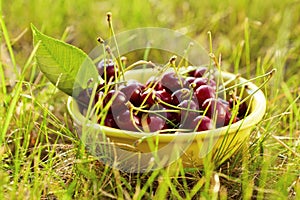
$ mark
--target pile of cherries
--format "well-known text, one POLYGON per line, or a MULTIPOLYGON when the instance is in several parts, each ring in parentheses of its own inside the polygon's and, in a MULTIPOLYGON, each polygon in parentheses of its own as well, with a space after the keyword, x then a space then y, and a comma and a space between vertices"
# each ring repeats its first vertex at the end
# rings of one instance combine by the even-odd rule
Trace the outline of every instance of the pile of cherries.
MULTIPOLYGON (((174 71, 168 71, 156 77, 151 78, 144 84, 134 80, 125 81, 119 78, 121 72, 113 60, 107 59, 99 62, 97 68, 100 76, 105 81, 97 87, 92 103, 99 116, 98 122, 103 125, 124 130, 150 132, 160 131, 166 133, 171 133, 173 129, 182 132, 203 131, 221 127, 237 121, 245 117, 247 109, 246 103, 237 103, 240 101, 239 97, 232 97, 228 100, 220 99, 216 93, 216 83, 212 76, 207 76, 208 70, 206 67, 199 67, 187 72, 183 75, 174 71), (237 114, 232 114, 233 107, 239 105, 237 114)), ((86 112, 92 95, 92 89, 88 88, 81 91, 76 100, 82 113, 86 112)))

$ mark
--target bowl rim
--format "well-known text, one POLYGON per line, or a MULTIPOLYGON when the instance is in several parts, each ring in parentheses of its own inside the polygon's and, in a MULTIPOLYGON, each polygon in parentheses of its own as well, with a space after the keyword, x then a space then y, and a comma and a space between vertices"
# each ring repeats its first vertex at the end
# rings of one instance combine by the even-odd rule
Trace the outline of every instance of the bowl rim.
MULTIPOLYGON (((228 134, 234 134, 240 131, 251 128, 259 122, 263 117, 265 113, 266 109, 266 99, 264 94, 260 88, 253 83, 242 77, 238 77, 239 82, 247 82, 247 93, 253 94, 252 102, 251 106, 251 110, 248 116, 244 118, 239 121, 226 126, 210 130, 198 132, 190 132, 186 133, 178 132, 172 133, 146 132, 130 131, 118 129, 113 128, 101 125, 88 120, 85 125, 94 129, 98 129, 104 132, 106 136, 116 137, 121 138, 128 139, 134 137, 136 141, 136 139, 155 136, 156 137, 163 141, 169 141, 174 139, 174 137, 182 137, 184 138, 192 136, 198 138, 204 138, 208 136, 220 136, 228 134)), ((82 126, 86 118, 79 112, 77 105, 74 105, 74 99, 71 95, 67 101, 67 109, 72 118, 76 124, 82 126)), ((236 75, 231 73, 222 71, 221 74, 224 78, 230 79, 236 77, 236 75)))

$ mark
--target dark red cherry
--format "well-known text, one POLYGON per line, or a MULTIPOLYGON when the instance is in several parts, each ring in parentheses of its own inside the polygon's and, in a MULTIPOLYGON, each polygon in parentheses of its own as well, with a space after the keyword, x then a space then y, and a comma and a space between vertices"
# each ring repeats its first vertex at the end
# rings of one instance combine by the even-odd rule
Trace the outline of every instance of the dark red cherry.
POLYGON ((125 94, 123 92, 115 90, 110 90, 106 95, 104 99, 104 104, 106 104, 110 101, 112 101, 112 104, 118 105, 121 104, 125 104, 127 102, 127 98, 125 94))
POLYGON ((149 108, 156 103, 156 93, 155 91, 151 89, 146 89, 148 90, 143 91, 140 96, 141 100, 141 102, 145 102, 143 106, 145 105, 149 108))
POLYGON ((191 84, 196 78, 192 76, 189 76, 185 78, 185 81, 189 84, 191 84))
POLYGON ((236 97, 235 100, 232 98, 230 98, 229 102, 229 106, 232 110, 233 107, 238 105, 239 104, 238 112, 237 116, 238 118, 242 118, 245 117, 247 110, 247 106, 246 102, 240 103, 239 102, 241 101, 240 97, 236 97))
POLYGON ((196 77, 192 83, 192 84, 195 91, 199 86, 203 85, 207 85, 208 81, 208 79, 207 78, 199 77, 197 79, 196 77))
POLYGON ((82 90, 77 97, 77 99, 76 99, 78 104, 80 108, 87 108, 87 107, 89 104, 92 93, 92 89, 91 88, 87 88, 87 89, 82 90))
POLYGON ((155 103, 157 104, 152 105, 152 107, 148 110, 155 111, 159 111, 161 112, 157 112, 157 114, 152 114, 151 112, 150 116, 153 115, 158 115, 163 118, 167 121, 174 121, 175 117, 178 117, 173 114, 178 114, 174 112, 169 112, 167 107, 161 104, 155 103), (165 112, 162 112, 160 111, 164 111, 165 112))
MULTIPOLYGON (((115 121, 114 116, 111 114, 107 114, 105 119, 104 121, 104 125, 112 128, 119 128, 116 122, 115 121)), ((101 120, 101 118, 99 121, 100 124, 101 120)))
POLYGON ((167 91, 163 89, 164 90, 159 90, 157 91, 150 88, 142 92, 140 98, 142 102, 145 101, 145 103, 148 107, 149 108, 153 105, 157 103, 159 98, 162 102, 171 103, 171 96, 167 91))
POLYGON ((100 61, 97 66, 98 73, 105 81, 105 77, 107 83, 110 79, 114 80, 116 75, 117 75, 118 71, 118 69, 116 65, 112 59, 104 59, 100 61), (105 76, 106 73, 106 77, 105 76))
POLYGON ((124 110, 128 108, 127 107, 126 104, 128 100, 124 93, 120 91, 112 90, 110 90, 106 95, 104 98, 103 103, 105 107, 108 103, 112 103, 111 104, 109 111, 110 113, 111 111, 114 115, 124 110))
POLYGON ((218 99, 214 98, 210 98, 205 100, 202 105, 202 109, 205 110, 207 109, 206 116, 207 116, 212 119, 216 119, 216 127, 220 127, 228 125, 231 116, 230 115, 229 109, 218 99))
POLYGON ((213 125, 212 121, 209 117, 205 116, 200 116, 196 117, 193 121, 194 128, 195 127, 197 127, 196 131, 204 131, 213 129, 213 125))
MULTIPOLYGON (((81 113, 84 109, 87 109, 89 105, 91 98, 93 90, 92 88, 88 88, 83 90, 82 90, 77 97, 76 100, 78 104, 78 105, 81 113)), ((92 101, 92 106, 94 106, 98 100, 99 98, 99 96, 103 95, 103 93, 101 90, 100 92, 96 92, 94 98, 93 103, 92 101)))
POLYGON ((186 87, 188 87, 188 85, 184 78, 182 76, 178 75, 174 72, 168 72, 164 74, 161 80, 161 83, 164 88, 168 91, 172 93, 173 92, 179 89, 186 87))
POLYGON ((140 128, 141 126, 141 120, 138 116, 133 113, 132 112, 132 117, 131 119, 131 114, 129 109, 127 109, 122 112, 120 112, 116 117, 115 115, 115 120, 118 127, 123 130, 135 131, 139 130, 136 127, 136 126, 140 128))
MULTIPOLYGON (((147 116, 147 127, 151 133, 152 132, 153 132, 165 129, 166 127, 167 129, 167 124, 165 119, 162 118, 157 115, 152 115, 154 114, 147 116)), ((145 131, 145 126, 144 129, 145 131)))
POLYGON ((210 81, 208 78, 201 77, 197 77, 199 78, 195 78, 195 79, 192 84, 192 85, 194 89, 195 90, 202 85, 209 85, 213 87, 214 89, 216 88, 216 84, 214 80, 211 79, 210 81))
POLYGON ((209 70, 205 67, 199 67, 194 71, 193 76, 196 77, 203 77, 203 75, 209 70))
POLYGON ((124 93, 125 95, 134 106, 140 106, 141 102, 141 96, 142 90, 143 90, 145 86, 142 84, 136 81, 130 81, 124 86, 120 87, 120 91, 124 93))
POLYGON ((153 88, 155 90, 163 90, 163 88, 162 84, 158 79, 157 77, 151 77, 146 83, 146 87, 151 88, 153 88))
POLYGON ((108 86, 103 82, 104 83, 100 83, 97 87, 96 91, 100 92, 98 91, 103 91, 106 89, 104 88, 108 86))
POLYGON ((172 99, 172 103, 173 105, 177 105, 184 100, 188 100, 193 99, 193 101, 195 97, 192 90, 190 89, 184 88, 180 88, 182 89, 179 89, 172 93, 171 97, 172 99))
POLYGON ((160 99, 162 101, 166 103, 170 104, 172 103, 172 99, 171 94, 164 89, 160 90, 157 90, 156 93, 156 97, 160 99))
POLYGON ((208 85, 202 85, 200 86, 196 89, 195 94, 197 98, 199 106, 200 104, 201 106, 206 99, 215 98, 215 91, 213 87, 208 85))
POLYGON ((180 127, 181 128, 190 129, 192 131, 204 131, 213 129, 213 125, 212 121, 209 117, 200 115, 194 118, 194 119, 190 121, 186 121, 184 125, 183 123, 180 127))
POLYGON ((194 103, 196 102, 192 100, 184 100, 178 104, 178 108, 180 109, 180 116, 181 120, 180 121, 181 123, 185 123, 186 120, 190 120, 194 118, 199 115, 199 112, 195 112, 199 110, 199 108, 198 104, 194 103))

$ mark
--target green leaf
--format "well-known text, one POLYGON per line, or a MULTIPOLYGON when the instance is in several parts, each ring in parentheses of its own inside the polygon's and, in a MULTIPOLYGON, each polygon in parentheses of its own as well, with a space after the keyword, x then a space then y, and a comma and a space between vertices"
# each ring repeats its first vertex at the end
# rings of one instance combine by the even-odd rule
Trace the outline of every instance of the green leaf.
POLYGON ((43 34, 33 25, 31 25, 32 30, 33 34, 34 45, 40 42, 38 49, 36 53, 36 58, 38 65, 40 69, 47 78, 62 91, 71 96, 76 94, 78 88, 86 88, 89 83, 98 81, 98 73, 96 67, 90 57, 77 47, 71 45, 59 40, 50 37, 43 34))

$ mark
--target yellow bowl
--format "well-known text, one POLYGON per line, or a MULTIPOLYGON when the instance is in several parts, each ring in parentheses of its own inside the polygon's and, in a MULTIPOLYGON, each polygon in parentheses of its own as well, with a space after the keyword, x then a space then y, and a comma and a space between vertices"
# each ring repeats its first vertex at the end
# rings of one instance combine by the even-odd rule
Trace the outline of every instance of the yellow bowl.
MULTIPOLYGON (((166 134, 137 132, 123 130, 102 126, 88 119, 81 114, 76 103, 72 97, 68 98, 67 108, 75 124, 78 128, 79 136, 91 153, 107 164, 120 169, 130 171, 143 171, 160 168, 166 166, 179 159, 181 159, 183 166, 190 168, 203 166, 203 162, 212 162, 215 166, 219 165, 239 150, 248 142, 250 133, 257 123, 263 118, 266 108, 266 100, 264 94, 257 86, 243 78, 238 78, 239 83, 246 83, 245 95, 252 95, 251 101, 248 101, 250 108, 249 114, 243 119, 233 124, 212 130, 199 132, 166 134)), ((126 80, 133 79, 144 82, 156 73, 153 69, 144 69, 142 70, 133 70, 126 74, 126 80)), ((221 74, 224 81, 237 78, 234 74, 223 72, 221 74)))

